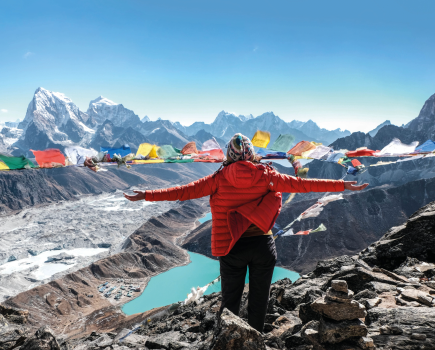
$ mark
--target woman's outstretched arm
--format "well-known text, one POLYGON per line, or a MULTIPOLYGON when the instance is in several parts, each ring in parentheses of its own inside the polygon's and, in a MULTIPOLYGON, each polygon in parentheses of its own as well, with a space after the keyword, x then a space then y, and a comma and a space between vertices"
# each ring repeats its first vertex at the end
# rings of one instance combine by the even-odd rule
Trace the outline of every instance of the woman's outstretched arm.
POLYGON ((183 186, 179 186, 166 189, 139 191, 132 191, 138 194, 131 196, 124 193, 125 198, 131 201, 145 200, 150 201, 173 201, 178 200, 182 201, 199 198, 210 195, 216 192, 217 187, 216 182, 216 176, 210 175, 183 186))
POLYGON ((341 192, 345 190, 359 191, 367 187, 369 184, 356 185, 356 181, 331 180, 317 179, 304 179, 277 173, 269 174, 270 178, 270 186, 274 191, 281 192, 299 193, 316 192, 341 192))

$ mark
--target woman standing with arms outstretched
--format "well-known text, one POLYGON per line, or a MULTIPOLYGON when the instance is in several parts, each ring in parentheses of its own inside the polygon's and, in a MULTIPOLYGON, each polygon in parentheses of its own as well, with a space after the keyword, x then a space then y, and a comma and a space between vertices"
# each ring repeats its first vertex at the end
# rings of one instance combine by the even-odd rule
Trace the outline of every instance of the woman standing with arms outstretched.
POLYGON ((282 202, 282 192, 295 193, 320 192, 340 192, 346 189, 356 191, 364 189, 368 184, 356 186, 356 181, 304 179, 281 174, 268 165, 256 162, 254 148, 249 138, 236 133, 227 145, 227 158, 222 168, 213 174, 186 185, 166 189, 143 191, 135 191, 135 196, 123 195, 131 201, 143 200, 152 201, 182 201, 209 196, 212 215, 212 255, 218 257, 220 264, 222 295, 221 313, 225 307, 238 316, 248 266, 249 273, 248 324, 262 333, 268 303, 270 286, 277 257, 275 245, 271 230, 281 210, 282 202))

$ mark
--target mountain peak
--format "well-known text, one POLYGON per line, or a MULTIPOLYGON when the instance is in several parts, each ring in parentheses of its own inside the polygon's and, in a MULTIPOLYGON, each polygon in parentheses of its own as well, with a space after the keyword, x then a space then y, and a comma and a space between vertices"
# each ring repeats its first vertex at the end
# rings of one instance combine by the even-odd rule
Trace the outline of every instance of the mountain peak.
POLYGON ((35 95, 39 93, 40 92, 50 92, 42 87, 38 87, 35 91, 35 95))
POLYGON ((146 115, 141 119, 141 122, 147 122, 151 121, 149 117, 146 115))
POLYGON ((92 104, 99 104, 114 105, 118 105, 118 104, 100 95, 100 96, 90 102, 90 106, 92 104))
POLYGON ((386 125, 391 125, 391 124, 390 120, 387 120, 385 121, 379 125, 374 129, 368 132, 369 135, 373 137, 374 137, 381 128, 386 125))

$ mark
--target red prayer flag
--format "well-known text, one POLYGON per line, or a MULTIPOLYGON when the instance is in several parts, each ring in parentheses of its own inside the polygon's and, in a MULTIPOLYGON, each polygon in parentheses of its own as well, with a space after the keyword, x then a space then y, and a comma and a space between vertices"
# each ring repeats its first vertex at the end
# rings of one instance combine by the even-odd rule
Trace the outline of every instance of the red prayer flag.
POLYGON ((35 157, 36 161, 41 168, 52 168, 54 164, 53 163, 63 164, 61 165, 65 166, 65 157, 59 149, 48 149, 43 151, 39 151, 31 150, 33 153, 35 157))
POLYGON ((360 161, 356 159, 353 159, 351 162, 353 167, 356 167, 362 165, 360 161))
POLYGON ((313 230, 309 229, 311 230, 304 231, 300 231, 294 234, 297 235, 307 235, 313 230))

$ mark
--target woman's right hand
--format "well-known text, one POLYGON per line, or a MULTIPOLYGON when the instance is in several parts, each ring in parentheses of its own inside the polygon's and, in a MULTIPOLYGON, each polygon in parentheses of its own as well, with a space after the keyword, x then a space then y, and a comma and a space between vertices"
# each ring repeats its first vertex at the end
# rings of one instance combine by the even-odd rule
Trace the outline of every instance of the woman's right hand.
POLYGON ((134 196, 128 195, 125 193, 123 193, 125 198, 131 201, 134 201, 145 200, 145 191, 140 191, 134 190, 133 192, 138 194, 136 195, 132 195, 134 196))
POLYGON ((360 191, 367 187, 370 184, 366 183, 361 185, 356 185, 357 183, 357 181, 344 181, 344 188, 348 190, 355 191, 360 191))

